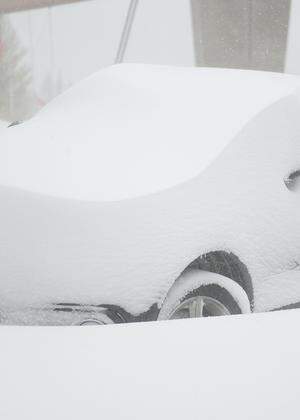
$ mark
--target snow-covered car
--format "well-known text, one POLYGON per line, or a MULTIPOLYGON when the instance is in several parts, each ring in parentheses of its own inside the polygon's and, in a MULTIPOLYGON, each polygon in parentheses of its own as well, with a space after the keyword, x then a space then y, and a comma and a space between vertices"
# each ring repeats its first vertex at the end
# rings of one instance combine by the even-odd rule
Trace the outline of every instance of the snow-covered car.
POLYGON ((300 217, 299 204, 300 130, 299 77, 280 74, 240 70, 181 68, 141 65, 118 65, 103 70, 80 83, 52 101, 31 120, 7 129, 0 139, 0 198, 1 206, 0 229, 0 310, 2 324, 49 325, 96 324, 245 313, 297 306, 300 301, 300 217))

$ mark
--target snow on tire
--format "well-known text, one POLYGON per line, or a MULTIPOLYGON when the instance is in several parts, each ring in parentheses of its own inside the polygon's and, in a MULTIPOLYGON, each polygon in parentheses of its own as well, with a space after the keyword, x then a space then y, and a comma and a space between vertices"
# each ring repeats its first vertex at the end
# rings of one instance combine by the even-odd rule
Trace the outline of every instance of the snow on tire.
POLYGON ((192 269, 182 274, 170 290, 161 308, 158 318, 160 320, 180 318, 208 316, 227 315, 232 314, 251 313, 251 306, 247 294, 241 286, 229 278, 221 275, 205 271, 192 269))

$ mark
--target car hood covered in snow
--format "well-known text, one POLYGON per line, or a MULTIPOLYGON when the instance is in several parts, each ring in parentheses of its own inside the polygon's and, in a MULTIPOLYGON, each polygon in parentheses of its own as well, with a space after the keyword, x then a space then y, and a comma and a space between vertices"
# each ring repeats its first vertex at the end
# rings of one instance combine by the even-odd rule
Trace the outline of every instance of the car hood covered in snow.
POLYGON ((246 123, 263 109, 300 85, 298 77, 267 73, 218 69, 173 68, 147 65, 117 65, 98 72, 55 99, 31 120, 1 133, 0 146, 0 184, 19 188, 48 195, 85 200, 113 201, 153 193, 173 186, 196 176, 211 163, 246 123))

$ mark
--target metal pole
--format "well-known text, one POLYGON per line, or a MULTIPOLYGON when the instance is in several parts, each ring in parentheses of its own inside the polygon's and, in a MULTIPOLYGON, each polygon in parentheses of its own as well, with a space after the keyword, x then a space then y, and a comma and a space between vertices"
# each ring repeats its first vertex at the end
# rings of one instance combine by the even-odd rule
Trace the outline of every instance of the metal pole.
POLYGON ((115 60, 115 64, 120 63, 122 63, 124 58, 128 43, 128 42, 132 28, 133 23, 135 16, 138 3, 139 0, 131 0, 130 3, 126 18, 121 37, 118 48, 117 54, 115 60))

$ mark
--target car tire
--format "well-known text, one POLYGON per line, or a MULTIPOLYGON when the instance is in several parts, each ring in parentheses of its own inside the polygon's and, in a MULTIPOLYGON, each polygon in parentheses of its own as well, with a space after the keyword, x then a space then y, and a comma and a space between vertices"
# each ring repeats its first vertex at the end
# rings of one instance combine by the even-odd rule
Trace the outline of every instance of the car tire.
POLYGON ((218 274, 200 270, 192 269, 182 274, 170 290, 165 299, 160 310, 158 318, 160 320, 203 317, 239 314, 251 312, 251 307, 248 296, 242 287, 230 278, 218 274))

